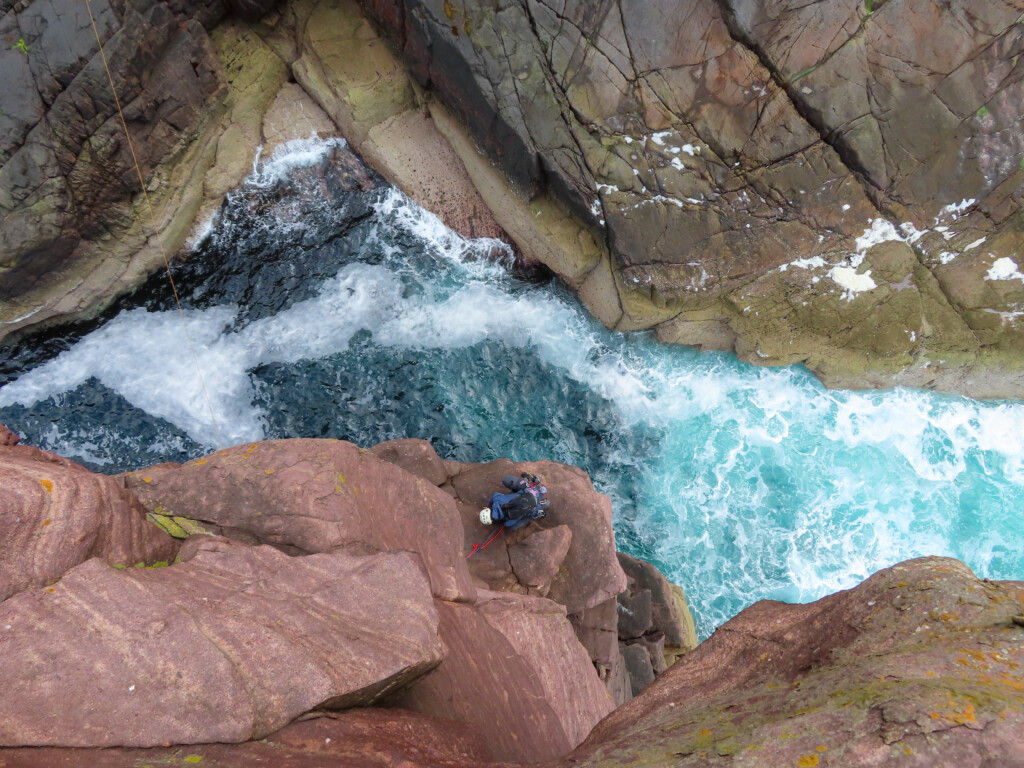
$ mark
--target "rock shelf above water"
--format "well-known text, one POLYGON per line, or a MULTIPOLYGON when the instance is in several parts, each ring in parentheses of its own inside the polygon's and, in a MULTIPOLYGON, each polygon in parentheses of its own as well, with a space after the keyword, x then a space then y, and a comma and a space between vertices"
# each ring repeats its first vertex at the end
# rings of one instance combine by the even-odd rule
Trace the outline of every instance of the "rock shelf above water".
POLYGON ((48 469, 55 488, 71 481, 109 483, 123 502, 97 519, 92 496, 5 494, 3 510, 54 536, 46 519, 74 520, 117 541, 154 540, 161 545, 146 552, 108 547, 51 560, 47 575, 12 581, 12 594, 0 603, 0 682, 9 694, 0 701, 0 766, 135 766, 160 763, 246 766, 272 760, 299 766, 408 765, 445 767, 541 762, 551 768, 573 765, 931 766, 954 755, 960 764, 1024 765, 1020 735, 1024 721, 1024 582, 988 582, 953 559, 923 558, 885 569, 855 588, 803 606, 763 601, 743 611, 690 653, 692 630, 681 594, 650 566, 613 550, 610 507, 580 470, 549 462, 466 464, 442 461, 424 440, 396 440, 367 451, 337 440, 287 440, 245 444, 181 465, 166 464, 106 479, 53 455, 20 445, 3 431, 0 472, 18 472, 28 458, 48 469), (509 471, 542 473, 552 492, 553 513, 466 560, 464 553, 486 533, 474 513, 509 471), (175 519, 193 533, 181 543, 154 525, 175 519))

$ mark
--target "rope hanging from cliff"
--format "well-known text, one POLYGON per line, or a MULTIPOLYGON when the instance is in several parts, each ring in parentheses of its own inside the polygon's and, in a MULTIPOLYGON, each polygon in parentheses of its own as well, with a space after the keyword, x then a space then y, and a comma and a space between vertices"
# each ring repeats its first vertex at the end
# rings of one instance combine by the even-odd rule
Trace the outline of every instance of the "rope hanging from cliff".
POLYGON ((152 229, 160 251, 191 355, 198 375, 203 394, 217 438, 219 448, 225 447, 219 424, 215 414, 200 364, 188 327, 177 288, 175 284, 161 234, 157 226, 154 211, 128 129, 127 125, 107 61, 102 43, 91 7, 91 0, 86 0, 87 10, 95 36, 102 61, 136 171, 145 202, 148 210, 152 229))
POLYGON ((466 555, 465 559, 468 559, 478 552, 486 547, 498 537, 506 528, 502 525, 482 544, 474 544, 471 552, 466 555))

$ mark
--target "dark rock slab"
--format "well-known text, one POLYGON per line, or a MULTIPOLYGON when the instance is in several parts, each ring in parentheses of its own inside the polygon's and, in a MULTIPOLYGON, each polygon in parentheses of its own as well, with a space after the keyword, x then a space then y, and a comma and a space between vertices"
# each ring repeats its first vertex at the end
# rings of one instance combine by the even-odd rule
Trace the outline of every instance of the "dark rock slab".
POLYGON ((618 633, 620 638, 624 640, 638 638, 651 628, 651 618, 652 614, 650 590, 642 589, 632 593, 623 591, 618 597, 618 633))
POLYGON ((394 693, 435 666, 443 656, 437 637, 437 615, 421 565, 411 553, 383 553, 369 557, 329 554, 292 558, 270 547, 254 547, 220 538, 194 537, 183 554, 188 562, 161 568, 116 570, 96 558, 76 567, 54 586, 22 592, 0 606, 0 745, 104 747, 244 741, 264 737, 311 709, 367 705, 394 693))
POLYGON ((655 674, 651 661, 650 655, 642 643, 635 643, 630 645, 622 644, 620 647, 630 684, 633 697, 639 696, 644 689, 654 681, 655 674))
POLYGON ((171 514, 216 524, 224 535, 274 545, 294 554, 339 551, 362 553, 386 550, 418 551, 429 573, 434 594, 443 599, 470 600, 475 592, 462 553, 463 527, 451 497, 427 481, 399 469, 350 443, 333 440, 295 439, 243 444, 176 467, 157 466, 122 476, 150 511, 171 514))

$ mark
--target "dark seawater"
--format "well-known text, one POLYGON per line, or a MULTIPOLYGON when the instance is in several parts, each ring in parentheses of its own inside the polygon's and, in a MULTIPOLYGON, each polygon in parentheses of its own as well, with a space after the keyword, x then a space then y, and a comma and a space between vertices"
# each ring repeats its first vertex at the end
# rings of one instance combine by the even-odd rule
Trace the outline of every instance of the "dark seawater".
POLYGON ((98 319, 27 340, 0 357, 0 420, 34 443, 107 473, 199 456, 217 447, 256 439, 299 436, 343 438, 365 446, 396 437, 428 438, 443 457, 466 461, 552 459, 582 466, 615 504, 618 547, 655 562, 687 590, 702 636, 756 598, 807 601, 853 584, 879 568, 919 554, 953 554, 992 578, 1024 578, 1024 404, 976 401, 915 391, 859 392, 827 391, 802 368, 757 369, 726 356, 658 345, 646 334, 612 334, 594 321, 562 285, 517 279, 498 242, 463 240, 380 181, 354 190, 333 179, 331 144, 299 142, 257 166, 246 186, 227 201, 188 263, 174 267, 186 321, 176 311, 165 275, 157 275, 98 319))

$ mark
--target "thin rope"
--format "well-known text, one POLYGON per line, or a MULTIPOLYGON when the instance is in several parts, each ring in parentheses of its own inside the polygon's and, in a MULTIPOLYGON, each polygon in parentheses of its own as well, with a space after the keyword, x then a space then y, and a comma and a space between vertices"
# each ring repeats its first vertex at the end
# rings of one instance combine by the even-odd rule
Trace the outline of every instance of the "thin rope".
POLYGON ((160 251, 193 361, 200 381, 203 394, 217 438, 219 448, 224 448, 224 441, 214 411, 196 351, 189 332, 188 326, 160 232, 156 224, 155 214, 127 126, 123 111, 114 84, 94 17, 91 10, 91 0, 86 0, 87 10, 97 42, 101 58, 115 102, 149 214, 152 229, 160 251))
POLYGON ((482 544, 474 544, 471 552, 466 555, 465 559, 469 559, 479 551, 485 548, 501 534, 505 529, 504 525, 503 525, 482 544))

